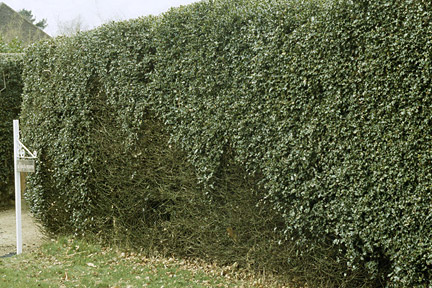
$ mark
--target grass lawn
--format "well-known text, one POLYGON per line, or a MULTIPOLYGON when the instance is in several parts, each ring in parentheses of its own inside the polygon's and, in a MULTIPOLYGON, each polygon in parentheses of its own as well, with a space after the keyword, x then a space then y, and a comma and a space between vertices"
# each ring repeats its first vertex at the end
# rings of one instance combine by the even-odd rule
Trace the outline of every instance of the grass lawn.
POLYGON ((61 238, 45 244, 37 251, 7 258, 0 258, 0 287, 133 287, 264 287, 262 280, 249 278, 239 272, 233 267, 220 267, 198 262, 154 257, 150 258, 138 254, 119 251, 82 241, 65 238, 61 238))

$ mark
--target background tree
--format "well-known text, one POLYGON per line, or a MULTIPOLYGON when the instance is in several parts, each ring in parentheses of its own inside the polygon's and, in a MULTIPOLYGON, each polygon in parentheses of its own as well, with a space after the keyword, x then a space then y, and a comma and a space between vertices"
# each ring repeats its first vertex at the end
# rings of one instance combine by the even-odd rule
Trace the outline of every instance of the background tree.
POLYGON ((81 16, 80 15, 68 21, 59 21, 57 27, 58 25, 57 35, 71 36, 76 34, 79 32, 83 31, 88 30, 88 25, 85 24, 81 16))
POLYGON ((43 19, 35 23, 36 19, 32 13, 32 11, 30 10, 25 9, 21 9, 18 13, 33 24, 37 27, 41 29, 45 29, 48 26, 47 21, 46 19, 43 19))

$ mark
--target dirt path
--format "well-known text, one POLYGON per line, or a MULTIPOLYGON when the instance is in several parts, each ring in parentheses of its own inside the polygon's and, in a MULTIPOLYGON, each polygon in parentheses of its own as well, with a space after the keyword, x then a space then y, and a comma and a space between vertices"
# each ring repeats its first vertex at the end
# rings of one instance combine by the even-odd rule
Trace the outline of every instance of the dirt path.
MULTIPOLYGON (((0 211, 0 257, 7 254, 12 253, 16 253, 16 223, 15 210, 13 207, 12 209, 4 210, 0 211)), ((38 247, 43 243, 45 239, 41 232, 39 226, 35 222, 27 208, 23 208, 22 213, 22 226, 23 248, 23 253, 31 251, 38 247)))

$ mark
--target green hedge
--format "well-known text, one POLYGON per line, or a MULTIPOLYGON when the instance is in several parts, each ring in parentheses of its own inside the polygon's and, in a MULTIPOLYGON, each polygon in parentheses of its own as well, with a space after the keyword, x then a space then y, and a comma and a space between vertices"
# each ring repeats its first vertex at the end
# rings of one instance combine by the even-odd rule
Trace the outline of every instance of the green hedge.
POLYGON ((20 111, 21 101, 21 95, 23 87, 21 76, 23 66, 21 54, 11 54, 1 53, 0 58, 0 141, 0 206, 8 205, 14 194, 13 181, 13 129, 12 120, 17 119, 20 111))
POLYGON ((28 50, 24 72, 25 86, 23 117, 33 147, 38 150, 40 157, 34 184, 35 188, 32 196, 33 208, 50 229, 72 230, 79 234, 93 227, 90 219, 98 204, 93 201, 100 186, 106 184, 97 182, 102 172, 107 170, 106 161, 124 158, 118 165, 127 165, 134 162, 133 153, 142 124, 144 112, 137 104, 138 96, 142 94, 141 84, 131 85, 136 82, 134 73, 142 73, 140 68, 145 68, 142 62, 148 53, 145 43, 145 35, 149 20, 143 20, 127 23, 112 24, 97 30, 71 38, 57 38, 42 45, 37 45, 28 50), (103 149, 102 143, 107 146, 120 140, 118 150, 112 153, 103 149), (139 34, 142 42, 136 42, 139 34), (111 140, 110 132, 115 133, 111 140))
MULTIPOLYGON (((271 225, 284 235, 280 240, 294 241, 305 255, 325 245, 332 245, 340 262, 346 262, 350 270, 367 269, 372 277, 391 286, 431 286, 431 189, 432 185, 431 162, 431 52, 432 5, 419 1, 327 1, 218 1, 202 2, 170 11, 162 16, 110 24, 72 38, 59 38, 31 48, 26 59, 23 116, 27 140, 41 155, 36 174, 31 183, 31 199, 33 210, 51 230, 74 231, 80 235, 106 227, 116 230, 116 220, 128 205, 117 208, 107 199, 125 199, 124 195, 139 196, 133 209, 144 223, 152 218, 143 212, 168 205, 186 187, 195 187, 190 175, 196 174, 202 188, 189 188, 205 195, 208 202, 223 206, 226 195, 242 193, 223 185, 227 169, 226 155, 230 155, 233 164, 241 167, 258 186, 256 202, 273 208, 277 213, 271 225), (180 148, 194 168, 181 179, 174 177, 181 168, 164 164, 180 148), (151 136, 162 125, 170 136, 151 136), (151 148, 160 147, 158 157, 151 148)), ((157 215, 168 215, 158 208, 157 215)))
POLYGON ((156 250, 164 253, 198 257, 224 264, 237 263, 245 268, 287 271, 286 260, 294 252, 292 247, 279 245, 282 240, 275 228, 282 227, 282 220, 267 204, 258 205, 262 197, 254 179, 250 179, 244 171, 233 163, 233 156, 226 157, 217 176, 218 193, 208 197, 203 186, 198 183, 195 168, 191 166, 185 154, 178 147, 182 144, 172 141, 161 118, 156 116, 155 103, 150 97, 149 83, 154 70, 156 49, 153 40, 157 18, 146 18, 122 23, 113 23, 93 31, 70 38, 59 38, 31 48, 26 55, 24 101, 21 120, 24 138, 31 148, 38 151, 37 172, 30 177, 27 196, 33 212, 51 233, 72 233, 85 236, 94 235, 115 244, 132 245, 150 252, 156 250), (268 259, 269 254, 277 256, 268 259))

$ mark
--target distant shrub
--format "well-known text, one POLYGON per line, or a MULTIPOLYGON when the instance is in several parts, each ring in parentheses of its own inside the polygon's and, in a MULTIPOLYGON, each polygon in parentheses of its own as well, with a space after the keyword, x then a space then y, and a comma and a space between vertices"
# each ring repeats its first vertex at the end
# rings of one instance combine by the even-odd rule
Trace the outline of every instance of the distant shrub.
POLYGON ((21 96, 23 85, 21 75, 23 66, 22 59, 22 55, 18 54, 0 54, 0 164, 0 206, 8 204, 13 198, 14 193, 13 184, 13 130, 12 132, 13 127, 12 123, 13 119, 17 119, 20 111, 21 101, 21 96))
POLYGON ((22 53, 24 49, 24 46, 22 42, 17 38, 13 38, 12 40, 8 41, 4 40, 1 34, 0 35, 0 53, 22 53))

